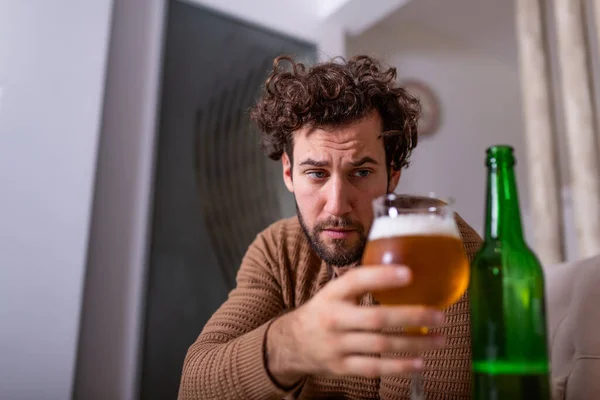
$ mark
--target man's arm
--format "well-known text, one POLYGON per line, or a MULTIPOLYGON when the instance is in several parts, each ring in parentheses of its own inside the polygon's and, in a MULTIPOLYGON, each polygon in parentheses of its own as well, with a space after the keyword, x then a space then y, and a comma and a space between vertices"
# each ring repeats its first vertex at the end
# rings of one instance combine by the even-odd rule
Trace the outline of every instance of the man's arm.
POLYGON ((443 324, 444 312, 417 306, 362 307, 355 301, 366 293, 403 287, 411 281, 410 269, 400 266, 372 266, 368 268, 357 268, 328 283, 305 304, 283 315, 284 308, 279 285, 270 266, 267 251, 255 242, 248 251, 238 275, 238 285, 225 303, 212 317, 196 342, 191 347, 186 357, 179 395, 179 400, 206 399, 282 399, 287 393, 274 382, 293 386, 288 393, 297 390, 306 376, 353 376, 378 377, 383 375, 402 376, 422 368, 422 358, 412 356, 372 357, 373 354, 420 353, 443 347, 443 338, 433 334, 426 337, 395 336, 387 335, 386 330, 403 326, 417 326, 438 327, 443 324), (266 337, 272 322, 272 332, 266 337), (273 377, 268 373, 267 364, 273 377))
POLYGON ((286 395, 285 391, 274 383, 266 370, 265 359, 266 334, 271 322, 284 311, 284 306, 280 286, 270 269, 275 261, 273 255, 267 251, 263 237, 259 236, 250 247, 245 256, 237 276, 237 286, 230 294, 227 300, 212 316, 196 341, 189 349, 184 362, 179 394, 179 400, 214 399, 280 399, 286 395))

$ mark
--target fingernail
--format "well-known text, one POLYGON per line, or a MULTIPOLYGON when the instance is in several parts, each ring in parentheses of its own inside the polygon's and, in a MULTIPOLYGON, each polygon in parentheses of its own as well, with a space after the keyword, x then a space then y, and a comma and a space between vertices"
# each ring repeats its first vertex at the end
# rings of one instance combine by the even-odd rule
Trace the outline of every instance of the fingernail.
POLYGON ((397 267, 396 270, 396 274, 399 279, 404 280, 408 280, 410 277, 410 271, 408 268, 404 267, 397 267))

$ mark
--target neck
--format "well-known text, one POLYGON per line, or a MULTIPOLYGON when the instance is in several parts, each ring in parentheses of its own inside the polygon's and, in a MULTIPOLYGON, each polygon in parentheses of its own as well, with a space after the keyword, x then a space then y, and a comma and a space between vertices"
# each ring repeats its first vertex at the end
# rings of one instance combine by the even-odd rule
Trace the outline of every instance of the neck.
POLYGON ((493 163, 488 166, 489 167, 487 194, 486 232, 485 233, 486 239, 500 240, 518 243, 524 242, 519 205, 516 181, 513 169, 511 163, 493 163))

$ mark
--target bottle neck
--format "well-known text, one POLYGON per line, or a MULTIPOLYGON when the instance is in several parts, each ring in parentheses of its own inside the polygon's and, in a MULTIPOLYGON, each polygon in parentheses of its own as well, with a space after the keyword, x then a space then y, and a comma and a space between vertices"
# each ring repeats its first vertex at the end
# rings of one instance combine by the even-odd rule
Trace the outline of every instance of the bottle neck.
POLYGON ((500 240, 515 243, 524 243, 515 173, 512 165, 504 163, 495 163, 488 166, 487 199, 486 226, 485 239, 500 240))

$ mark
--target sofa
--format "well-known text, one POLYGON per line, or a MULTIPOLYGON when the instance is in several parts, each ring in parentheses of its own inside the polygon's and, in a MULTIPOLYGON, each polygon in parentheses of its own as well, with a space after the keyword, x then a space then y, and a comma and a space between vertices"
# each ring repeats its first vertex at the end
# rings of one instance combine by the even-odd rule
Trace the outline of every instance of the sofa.
POLYGON ((600 255, 590 258, 545 267, 547 309, 553 388, 553 400, 586 400, 600 399, 600 255))

